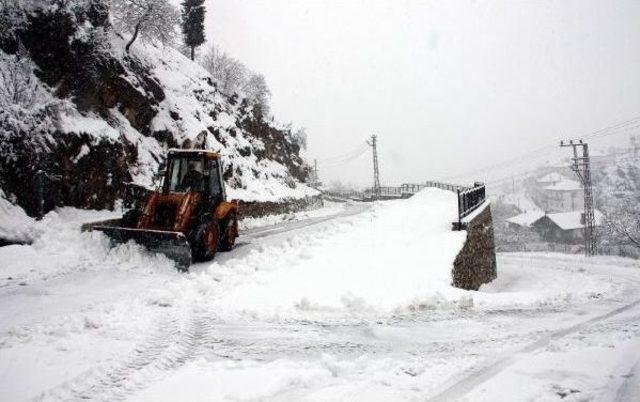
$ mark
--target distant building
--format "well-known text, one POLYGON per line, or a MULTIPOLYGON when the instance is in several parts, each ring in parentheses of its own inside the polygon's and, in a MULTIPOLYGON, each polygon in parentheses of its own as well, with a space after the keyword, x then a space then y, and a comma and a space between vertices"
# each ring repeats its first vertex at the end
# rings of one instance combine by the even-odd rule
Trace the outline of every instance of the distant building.
MULTIPOLYGON (((532 225, 545 241, 558 243, 573 244, 579 244, 583 242, 584 238, 584 234, 585 220, 583 211, 566 212, 546 214, 535 221, 532 225)), ((603 219, 603 214, 596 210, 595 213, 595 222, 596 226, 601 226, 603 219)))
MULTIPOLYGON (((545 213, 541 211, 533 211, 527 212, 511 217, 506 220, 508 226, 514 229, 523 228, 531 228, 540 234, 543 240, 554 243, 575 244, 579 244, 583 242, 585 224, 583 211, 576 211, 555 213, 545 213)), ((603 214, 596 210, 595 213, 595 220, 596 226, 601 226, 603 219, 603 214)))
POLYGON ((573 211, 582 209, 584 205, 583 194, 583 190, 581 184, 575 180, 568 178, 560 172, 551 172, 535 180, 535 185, 530 191, 531 197, 540 209, 552 213, 556 212, 573 211))
POLYGON ((553 212, 574 211, 579 210, 584 208, 583 190, 581 184, 575 180, 563 179, 545 187, 541 190, 544 196, 544 207, 547 212, 553 212))

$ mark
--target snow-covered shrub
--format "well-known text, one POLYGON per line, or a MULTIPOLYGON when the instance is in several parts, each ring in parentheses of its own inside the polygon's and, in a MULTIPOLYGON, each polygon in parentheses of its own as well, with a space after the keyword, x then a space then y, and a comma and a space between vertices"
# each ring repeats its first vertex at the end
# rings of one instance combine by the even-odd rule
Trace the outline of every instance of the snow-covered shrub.
POLYGON ((43 102, 46 98, 46 93, 42 88, 41 84, 34 74, 32 64, 23 47, 14 55, 8 55, 0 50, 0 107, 8 109, 12 109, 18 107, 25 109, 30 109, 43 102))
POLYGON ((266 118, 269 114, 270 109, 269 102, 271 94, 265 79, 263 75, 251 72, 243 63, 222 51, 214 45, 210 45, 205 55, 201 58, 200 63, 213 77, 216 81, 221 91, 225 94, 230 96, 234 94, 242 94, 252 106, 256 114, 266 118))
POLYGON ((110 0, 110 4, 115 28, 122 33, 127 33, 132 35, 126 45, 126 51, 129 52, 130 47, 138 37, 149 42, 159 42, 163 44, 169 44, 173 42, 176 36, 176 26, 180 20, 178 11, 166 0, 110 0))

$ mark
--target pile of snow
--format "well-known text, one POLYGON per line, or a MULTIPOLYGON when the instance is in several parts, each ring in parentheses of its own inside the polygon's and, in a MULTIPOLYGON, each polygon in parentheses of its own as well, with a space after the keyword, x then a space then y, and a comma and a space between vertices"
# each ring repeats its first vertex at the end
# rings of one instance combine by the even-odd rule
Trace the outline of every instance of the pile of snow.
POLYGON ((80 228, 83 223, 116 218, 121 216, 121 212, 80 210, 73 208, 63 208, 50 212, 38 223, 39 235, 31 245, 11 245, 0 248, 0 258, 3 262, 0 266, 1 284, 29 283, 35 280, 40 280, 85 272, 108 270, 120 271, 135 270, 150 272, 174 272, 174 263, 161 255, 153 255, 145 251, 141 246, 131 243, 112 248, 107 237, 98 232, 91 233, 81 232, 80 228))
POLYGON ((38 236, 39 229, 36 221, 25 213, 23 209, 7 200, 4 193, 0 188, 0 241, 6 241, 12 243, 30 243, 38 236))
MULTIPOLYGON (((335 314, 390 314, 394 312, 436 307, 441 304, 455 305, 464 291, 451 287, 453 262, 466 239, 466 232, 451 231, 451 223, 457 215, 457 201, 454 193, 436 189, 425 189, 410 199, 378 203, 369 211, 352 218, 339 220, 316 231, 296 234, 285 241, 251 250, 245 258, 228 260, 223 264, 214 262, 196 278, 203 283, 198 288, 211 294, 211 309, 221 315, 234 316, 256 316, 266 319, 335 314)), ((176 296, 184 290, 177 283, 176 296)))

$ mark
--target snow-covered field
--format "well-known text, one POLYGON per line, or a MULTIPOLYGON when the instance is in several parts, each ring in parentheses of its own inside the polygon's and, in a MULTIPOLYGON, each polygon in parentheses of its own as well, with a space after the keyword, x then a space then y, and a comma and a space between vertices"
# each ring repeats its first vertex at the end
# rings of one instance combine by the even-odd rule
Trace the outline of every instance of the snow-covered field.
POLYGON ((464 232, 449 231, 457 209, 454 194, 431 188, 408 200, 349 205, 281 222, 261 222, 270 226, 247 226, 233 252, 219 254, 214 262, 192 266, 190 274, 179 274, 165 257, 151 255, 131 244, 109 249, 100 234, 81 234, 78 229, 81 222, 110 214, 64 209, 46 216, 42 234, 31 246, 0 246, 0 400, 228 400, 494 400, 634 400, 640 376, 640 289, 640 266, 637 261, 611 257, 586 258, 559 254, 505 254, 498 257, 498 279, 475 292, 450 287, 450 264, 464 241, 464 232))

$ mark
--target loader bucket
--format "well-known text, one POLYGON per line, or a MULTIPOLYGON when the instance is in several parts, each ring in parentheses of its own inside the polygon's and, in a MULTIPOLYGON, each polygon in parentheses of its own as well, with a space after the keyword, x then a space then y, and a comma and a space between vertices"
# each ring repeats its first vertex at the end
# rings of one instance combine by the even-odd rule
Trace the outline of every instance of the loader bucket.
POLYGON ((184 234, 177 232, 141 229, 112 226, 94 226, 90 229, 104 232, 109 238, 112 244, 122 244, 132 240, 150 250, 148 251, 162 253, 176 262, 176 268, 182 271, 188 271, 191 261, 191 248, 184 234))

